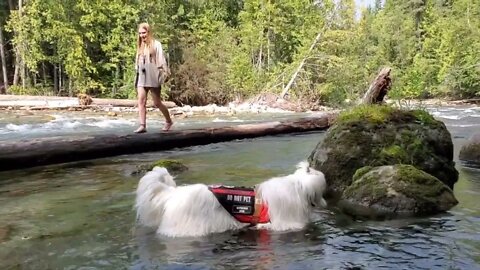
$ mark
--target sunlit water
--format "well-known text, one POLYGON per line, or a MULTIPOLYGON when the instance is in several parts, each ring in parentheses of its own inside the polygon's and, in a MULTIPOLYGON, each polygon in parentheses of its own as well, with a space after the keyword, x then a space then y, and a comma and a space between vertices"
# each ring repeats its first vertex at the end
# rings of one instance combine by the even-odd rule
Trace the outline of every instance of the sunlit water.
MULTIPOLYGON (((232 185, 251 186, 270 177, 292 172, 297 162, 306 158, 325 134, 315 133, 267 137, 150 153, 0 173, 0 269, 480 269, 480 170, 464 167, 457 162, 460 178, 455 187, 455 194, 460 203, 447 213, 431 217, 369 222, 354 221, 338 212, 334 207, 314 212, 311 223, 303 230, 279 233, 260 230, 245 230, 211 235, 206 237, 174 239, 156 236, 152 231, 135 225, 135 214, 133 210, 134 192, 140 175, 132 175, 138 165, 162 158, 177 158, 190 168, 176 177, 178 184, 203 183, 222 183, 232 185)), ((73 136, 78 133, 128 133, 136 125, 134 116, 113 118, 66 113, 57 114, 39 114, 17 117, 3 114, 0 123, 0 140, 48 136, 52 134, 73 136)), ((447 124, 454 140, 456 160, 461 146, 474 132, 480 132, 480 109, 476 107, 452 108, 433 108, 429 111, 447 124)), ((290 117, 291 115, 217 117, 178 120, 175 127, 180 129, 192 126, 221 125, 290 117)), ((150 127, 161 128, 161 120, 155 120, 150 127)))
MULTIPOLYGON (((73 113, 68 111, 42 111, 38 112, 22 111, 18 112, 12 111, 0 111, 0 140, 41 138, 51 136, 73 136, 87 134, 131 134, 138 126, 138 122, 136 113, 130 112, 120 112, 114 116, 109 116, 106 112, 102 113, 97 113, 81 111, 73 113)), ((179 119, 174 118, 174 124, 173 128, 176 130, 207 127, 220 127, 228 125, 249 124, 268 120, 272 121, 277 120, 282 120, 299 116, 299 114, 288 113, 243 114, 233 115, 207 116, 191 118, 179 119)), ((148 131, 158 132, 163 128, 164 121, 159 112, 149 112, 147 121, 148 131)), ((310 114, 300 114, 302 117, 310 114)))

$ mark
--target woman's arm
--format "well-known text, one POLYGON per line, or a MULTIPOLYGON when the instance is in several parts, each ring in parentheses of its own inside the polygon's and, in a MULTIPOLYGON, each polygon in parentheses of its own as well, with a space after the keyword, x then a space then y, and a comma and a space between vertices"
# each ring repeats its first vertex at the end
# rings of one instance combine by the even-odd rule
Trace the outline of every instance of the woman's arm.
POLYGON ((162 69, 165 71, 167 70, 167 64, 165 58, 165 57, 162 46, 160 42, 156 40, 155 42, 156 58, 156 62, 157 68, 162 69))
POLYGON ((137 52, 135 55, 135 70, 138 71, 138 56, 139 56, 137 52))

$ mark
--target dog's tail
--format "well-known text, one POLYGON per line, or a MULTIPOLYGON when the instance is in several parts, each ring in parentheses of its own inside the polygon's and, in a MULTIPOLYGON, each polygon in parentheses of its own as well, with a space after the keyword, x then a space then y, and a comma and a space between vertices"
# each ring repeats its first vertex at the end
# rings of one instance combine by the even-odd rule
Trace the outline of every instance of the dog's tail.
POLYGON ((151 171, 146 173, 139 182, 136 192, 136 201, 135 206, 137 213, 137 220, 144 225, 154 227, 160 224, 165 201, 167 200, 171 190, 173 190, 176 186, 175 182, 172 177, 164 167, 156 167, 151 171))

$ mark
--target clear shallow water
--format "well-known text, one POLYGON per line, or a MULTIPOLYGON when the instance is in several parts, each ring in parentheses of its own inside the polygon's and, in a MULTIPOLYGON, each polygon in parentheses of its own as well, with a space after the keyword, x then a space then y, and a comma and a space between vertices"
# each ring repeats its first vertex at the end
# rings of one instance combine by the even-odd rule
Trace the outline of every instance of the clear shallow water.
MULTIPOLYGON (((306 158, 318 142, 323 139, 323 133, 311 133, 294 136, 279 136, 237 141, 168 151, 142 154, 8 172, 0 172, 0 269, 271 269, 480 269, 480 207, 477 202, 480 195, 480 170, 457 166, 461 176, 455 187, 455 194, 460 203, 448 213, 431 217, 379 222, 357 222, 339 213, 333 208, 315 212, 311 223, 302 231, 278 233, 265 231, 248 230, 216 234, 201 238, 174 239, 157 236, 147 229, 135 226, 135 215, 132 209, 135 189, 140 175, 131 175, 138 165, 162 158, 179 159, 191 169, 176 178, 178 184, 201 183, 220 183, 249 186, 272 176, 290 173, 297 162, 306 158)), ((456 157, 461 146, 473 133, 480 131, 480 119, 470 115, 463 116, 467 109, 447 108, 429 108, 433 113, 447 124, 454 140, 456 157), (459 119, 448 119, 457 115, 459 119)))

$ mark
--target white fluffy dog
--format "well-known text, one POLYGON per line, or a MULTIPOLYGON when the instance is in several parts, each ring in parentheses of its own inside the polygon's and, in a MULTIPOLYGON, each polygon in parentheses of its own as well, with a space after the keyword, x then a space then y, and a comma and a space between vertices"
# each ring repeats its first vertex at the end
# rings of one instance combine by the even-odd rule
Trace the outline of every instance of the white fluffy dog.
POLYGON ((173 178, 164 167, 156 167, 141 178, 136 193, 136 201, 137 219, 143 225, 156 228, 157 233, 173 237, 194 236, 202 236, 207 234, 227 231, 254 225, 258 228, 265 228, 278 231, 301 229, 306 225, 313 207, 318 206, 326 207, 326 203, 323 198, 323 194, 326 188, 326 184, 323 173, 309 167, 307 162, 301 162, 294 173, 286 176, 272 178, 256 186, 255 191, 255 207, 260 203, 265 205, 264 209, 269 219, 264 223, 245 223, 238 220, 223 207, 217 198, 207 185, 201 184, 196 184, 177 187, 173 178))

